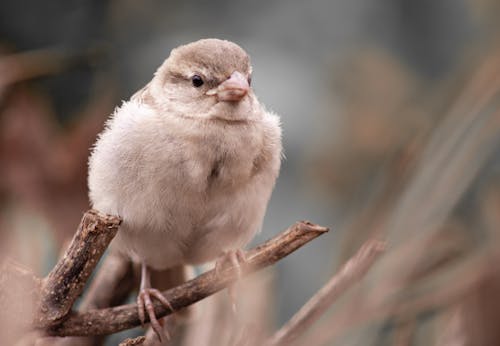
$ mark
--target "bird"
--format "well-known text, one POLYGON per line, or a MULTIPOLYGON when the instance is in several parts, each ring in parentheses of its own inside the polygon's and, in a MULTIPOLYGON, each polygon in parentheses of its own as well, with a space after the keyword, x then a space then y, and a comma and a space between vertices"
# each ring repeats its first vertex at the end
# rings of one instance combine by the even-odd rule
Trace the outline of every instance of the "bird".
POLYGON ((141 266, 141 283, 137 299, 139 316, 143 325, 147 312, 151 326, 161 340, 161 327, 155 315, 152 300, 156 299, 173 311, 172 306, 160 292, 151 286, 150 269, 162 270, 179 266, 202 264, 217 260, 216 265, 227 260, 239 262, 243 260, 242 250, 261 229, 268 203, 279 174, 282 157, 282 134, 280 117, 265 107, 258 99, 252 87, 252 68, 249 56, 239 45, 227 40, 208 38, 185 44, 173 49, 154 74, 150 82, 114 110, 92 148, 88 163, 88 187, 91 207, 102 212, 120 216, 122 224, 111 246, 141 266))

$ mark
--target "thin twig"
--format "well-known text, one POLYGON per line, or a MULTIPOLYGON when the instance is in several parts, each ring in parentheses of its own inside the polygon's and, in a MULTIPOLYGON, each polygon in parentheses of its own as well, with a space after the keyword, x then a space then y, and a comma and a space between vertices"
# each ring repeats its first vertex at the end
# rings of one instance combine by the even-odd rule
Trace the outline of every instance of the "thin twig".
POLYGON ((492 258, 480 253, 469 260, 464 271, 456 273, 443 282, 453 282, 453 286, 440 285, 427 294, 417 296, 411 299, 405 299, 397 302, 371 298, 367 301, 362 301, 351 298, 344 308, 322 323, 312 338, 308 341, 310 345, 323 345, 329 341, 337 339, 340 335, 344 334, 365 323, 377 322, 401 316, 417 315, 430 310, 436 311, 464 301, 465 297, 472 292, 476 292, 481 283, 496 270, 491 264, 498 262, 500 256, 491 254, 492 258), (463 272, 467 273, 467 280, 463 280, 461 276, 463 272))
MULTIPOLYGON (((116 307, 73 314, 59 325, 48 330, 49 334, 59 336, 82 335, 101 335, 114 333, 140 325, 136 304, 129 304, 116 307)), ((276 262, 318 236, 325 233, 329 229, 307 222, 298 222, 277 236, 250 250, 245 255, 247 264, 242 265, 242 274, 244 275, 270 265, 276 262)), ((213 269, 181 285, 163 292, 163 294, 175 310, 186 307, 226 287, 238 279, 238 271, 233 267, 229 267, 216 273, 213 269)), ((155 312, 158 319, 172 312, 161 304, 155 303, 155 312)))
POLYGON ((279 330, 266 342, 266 345, 272 346, 283 345, 289 345, 299 337, 315 322, 321 317, 337 298, 365 274, 379 256, 385 250, 385 243, 377 240, 370 240, 362 246, 354 256, 341 268, 339 272, 332 277, 328 283, 324 286, 279 330))
POLYGON ((88 279, 99 260, 118 230, 120 219, 116 217, 102 214, 94 210, 89 210, 84 215, 77 231, 66 253, 43 281, 42 285, 39 312, 35 319, 35 326, 44 328, 56 324, 68 315, 75 301, 82 292, 88 279))
POLYGON ((88 63, 88 61, 94 61, 102 58, 105 53, 105 47, 99 44, 94 44, 83 50, 75 51, 67 51, 56 48, 46 48, 14 53, 13 54, 0 56, 0 97, 5 88, 14 83, 43 76, 57 74, 69 68, 79 64, 88 63))

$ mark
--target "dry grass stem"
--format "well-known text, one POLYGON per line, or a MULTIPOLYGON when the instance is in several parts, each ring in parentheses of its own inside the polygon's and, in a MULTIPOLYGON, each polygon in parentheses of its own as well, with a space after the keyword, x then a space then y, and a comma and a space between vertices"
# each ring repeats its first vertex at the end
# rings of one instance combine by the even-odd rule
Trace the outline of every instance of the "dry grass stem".
POLYGON ((290 320, 267 341, 266 345, 272 346, 285 345, 289 345, 296 340, 313 324, 320 318, 339 296, 347 290, 365 274, 376 260, 383 252, 385 248, 385 243, 377 240, 370 240, 362 246, 354 256, 331 278, 329 282, 310 299, 290 320))

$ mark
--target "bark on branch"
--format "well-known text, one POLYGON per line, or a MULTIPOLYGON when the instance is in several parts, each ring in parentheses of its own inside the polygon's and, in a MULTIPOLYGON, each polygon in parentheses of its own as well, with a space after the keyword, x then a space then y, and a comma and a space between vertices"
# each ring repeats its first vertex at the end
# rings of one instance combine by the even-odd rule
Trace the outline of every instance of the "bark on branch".
POLYGON ((64 255, 47 277, 43 279, 38 314, 35 319, 35 326, 45 328, 57 324, 68 315, 75 301, 82 292, 87 281, 102 255, 117 232, 120 222, 119 218, 102 214, 94 210, 89 210, 84 215, 77 231, 64 255))
MULTIPOLYGON (((48 334, 56 336, 78 336, 110 334, 135 327, 140 325, 136 304, 129 304, 116 307, 77 313, 71 315, 60 323, 47 329, 48 334)), ((270 265, 276 262, 318 236, 328 231, 327 228, 303 221, 295 224, 282 233, 262 244, 246 252, 245 256, 248 263, 242 265, 242 274, 244 275, 270 265)), ((207 297, 226 287, 238 279, 238 269, 232 266, 220 271, 216 274, 214 270, 209 271, 183 284, 166 291, 162 292, 175 310, 179 310, 207 297)), ((168 315, 173 312, 159 304, 155 304, 155 311, 158 318, 168 315)))

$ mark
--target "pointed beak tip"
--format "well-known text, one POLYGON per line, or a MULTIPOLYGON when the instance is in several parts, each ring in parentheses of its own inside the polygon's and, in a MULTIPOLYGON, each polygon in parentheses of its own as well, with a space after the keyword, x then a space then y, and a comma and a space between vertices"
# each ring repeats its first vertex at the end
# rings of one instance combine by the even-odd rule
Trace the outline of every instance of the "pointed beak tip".
POLYGON ((217 89, 217 96, 220 101, 239 101, 249 92, 250 88, 249 84, 246 78, 239 72, 235 70, 227 80, 221 83, 217 89))

